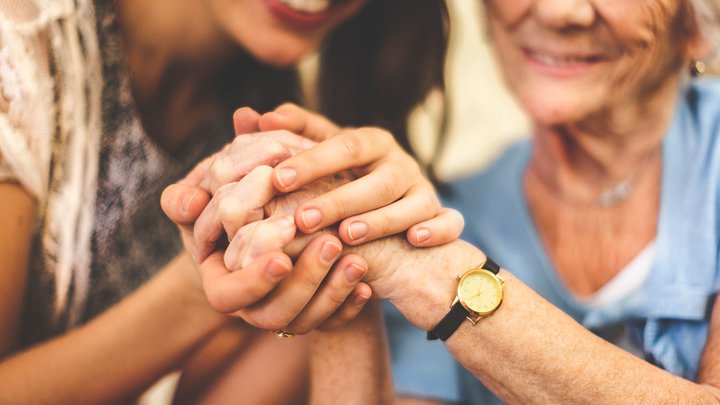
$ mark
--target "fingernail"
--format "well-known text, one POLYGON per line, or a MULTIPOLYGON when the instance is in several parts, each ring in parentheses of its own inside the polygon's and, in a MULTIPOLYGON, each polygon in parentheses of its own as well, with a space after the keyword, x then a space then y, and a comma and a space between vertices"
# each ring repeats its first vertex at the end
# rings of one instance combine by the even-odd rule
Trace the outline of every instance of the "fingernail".
POLYGON ((297 178, 297 174, 295 170, 290 168, 279 168, 276 176, 278 181, 282 187, 286 188, 290 186, 295 182, 297 178))
POLYGON ((317 209, 313 208, 310 208, 303 211, 301 216, 303 223, 306 228, 310 229, 318 225, 322 221, 322 216, 321 212, 317 209))
POLYGON ((223 259, 225 265, 228 269, 228 270, 232 271, 235 269, 235 265, 237 258, 238 254, 237 249, 228 249, 225 253, 223 259))
POLYGON ((271 279, 276 280, 283 278, 289 273, 290 269, 285 262, 276 259, 272 259, 269 263, 266 270, 267 274, 271 279))
POLYGON ((348 234, 351 241, 356 241, 363 238, 367 235, 369 230, 368 225, 363 222, 353 222, 348 228, 348 234))
POLYGON ((327 264, 331 263, 339 257, 341 251, 341 247, 331 242, 325 242, 322 247, 320 254, 320 258, 327 264))
POLYGON ((418 245, 430 239, 431 234, 429 230, 423 228, 416 230, 416 242, 418 245))
POLYGON ((226 156, 222 156, 217 158, 213 163, 213 168, 214 172, 218 173, 224 177, 225 175, 233 170, 234 162, 232 158, 226 156))
POLYGON ((191 191, 193 192, 188 192, 184 194, 182 199, 181 202, 181 208, 184 213, 188 213, 189 211, 190 206, 195 197, 197 196, 198 192, 196 191, 191 191))
POLYGON ((288 243, 292 240, 295 235, 296 229, 294 225, 294 216, 288 216, 280 219, 280 223, 283 228, 281 230, 281 239, 283 244, 288 243))
POLYGON ((348 283, 354 283, 364 276, 365 270, 357 264, 352 263, 345 269, 345 277, 348 283))

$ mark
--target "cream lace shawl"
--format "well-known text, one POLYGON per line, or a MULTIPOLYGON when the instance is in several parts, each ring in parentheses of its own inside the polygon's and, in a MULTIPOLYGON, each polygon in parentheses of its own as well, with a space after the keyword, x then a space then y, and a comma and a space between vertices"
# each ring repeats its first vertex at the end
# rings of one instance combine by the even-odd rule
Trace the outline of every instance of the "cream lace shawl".
POLYGON ((92 0, 0 0, 0 181, 16 181, 35 197, 37 202, 37 234, 45 269, 52 272, 55 282, 55 316, 66 311, 73 315, 73 307, 81 306, 87 293, 90 269, 90 241, 93 225, 93 211, 97 178, 102 77, 93 6, 92 0), (74 290, 72 302, 67 302, 71 284, 74 290))

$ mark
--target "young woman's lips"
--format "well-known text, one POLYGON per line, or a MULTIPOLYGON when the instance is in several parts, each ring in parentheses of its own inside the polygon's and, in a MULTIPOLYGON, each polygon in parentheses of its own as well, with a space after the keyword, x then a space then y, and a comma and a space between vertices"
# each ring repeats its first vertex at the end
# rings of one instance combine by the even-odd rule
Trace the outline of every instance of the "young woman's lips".
POLYGON ((263 0, 265 4, 273 16, 287 25, 299 28, 308 29, 314 28, 328 19, 331 6, 324 10, 319 12, 304 12, 293 8, 279 0, 263 0))
POLYGON ((535 68, 544 73, 556 76, 572 76, 584 73, 595 67, 606 60, 603 56, 595 54, 550 53, 549 53, 525 48, 522 51, 524 58, 535 68))

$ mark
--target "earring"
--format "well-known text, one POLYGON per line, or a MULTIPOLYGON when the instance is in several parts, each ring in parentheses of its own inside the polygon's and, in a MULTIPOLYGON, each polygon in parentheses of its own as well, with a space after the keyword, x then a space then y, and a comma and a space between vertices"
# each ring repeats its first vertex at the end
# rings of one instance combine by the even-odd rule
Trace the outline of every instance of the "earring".
POLYGON ((705 72, 706 68, 705 64, 701 61, 696 59, 692 59, 689 65, 689 72, 692 78, 693 77, 697 77, 703 75, 705 72))

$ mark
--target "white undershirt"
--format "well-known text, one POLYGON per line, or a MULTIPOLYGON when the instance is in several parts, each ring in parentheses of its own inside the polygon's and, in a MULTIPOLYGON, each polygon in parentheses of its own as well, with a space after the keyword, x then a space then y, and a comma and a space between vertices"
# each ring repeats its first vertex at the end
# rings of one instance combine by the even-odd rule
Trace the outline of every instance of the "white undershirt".
POLYGON ((629 263, 617 274, 608 282, 597 291, 588 297, 578 297, 577 300, 592 308, 599 308, 619 301, 637 291, 641 288, 649 275, 656 256, 656 244, 654 239, 629 263))
MULTIPOLYGON (((627 265, 607 283, 592 295, 587 297, 576 297, 576 299, 591 308, 599 308, 617 303, 623 299, 640 290, 650 274, 656 255, 656 244, 653 240, 627 265)), ((605 330, 595 331, 602 337, 619 347, 639 357, 643 356, 641 347, 631 339, 629 328, 624 324, 608 326, 605 330)))

